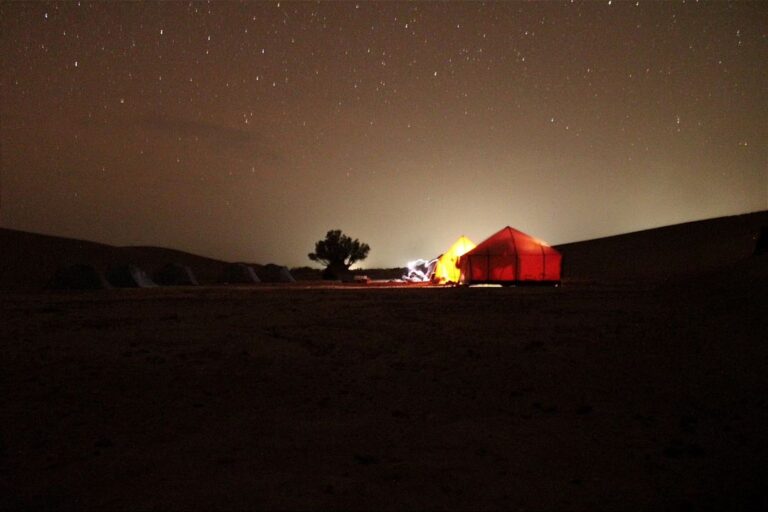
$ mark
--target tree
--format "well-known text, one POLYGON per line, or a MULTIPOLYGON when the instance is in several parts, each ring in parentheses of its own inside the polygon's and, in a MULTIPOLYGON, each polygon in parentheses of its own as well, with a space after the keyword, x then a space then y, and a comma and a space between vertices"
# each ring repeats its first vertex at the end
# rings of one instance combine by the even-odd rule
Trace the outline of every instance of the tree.
POLYGON ((357 239, 352 239, 348 236, 343 234, 341 230, 329 230, 324 240, 317 241, 315 244, 315 252, 308 254, 309 259, 320 263, 326 266, 325 276, 337 278, 344 274, 348 274, 350 266, 356 262, 364 260, 368 255, 370 248, 368 244, 362 243, 357 239))

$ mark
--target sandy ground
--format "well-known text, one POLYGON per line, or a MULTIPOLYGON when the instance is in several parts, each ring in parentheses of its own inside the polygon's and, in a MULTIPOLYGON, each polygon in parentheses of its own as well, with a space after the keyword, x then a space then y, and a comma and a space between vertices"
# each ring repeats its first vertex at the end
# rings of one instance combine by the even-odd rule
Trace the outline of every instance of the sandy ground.
POLYGON ((0 378, 0 507, 14 509, 590 509, 707 509, 768 507, 768 373, 768 271, 764 259, 749 278, 653 285, 574 285, 557 288, 456 289, 275 287, 120 290, 80 293, 0 294, 2 372, 0 378))

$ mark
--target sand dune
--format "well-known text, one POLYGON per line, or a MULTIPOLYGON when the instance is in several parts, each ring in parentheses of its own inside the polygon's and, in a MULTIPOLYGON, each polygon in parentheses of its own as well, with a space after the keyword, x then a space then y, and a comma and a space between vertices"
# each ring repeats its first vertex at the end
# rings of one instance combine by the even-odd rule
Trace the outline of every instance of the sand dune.
POLYGON ((754 213, 693 222, 556 246, 563 254, 563 273, 567 279, 608 281, 627 280, 658 280, 684 275, 694 275, 730 265, 752 256, 761 227, 768 226, 768 210, 754 213))
POLYGON ((46 285, 59 267, 77 264, 89 264, 102 271, 112 266, 136 264, 151 274, 169 262, 177 262, 194 268, 196 274, 202 282, 211 283, 216 282, 221 274, 224 262, 172 249, 153 247, 117 247, 93 242, 39 234, 7 229, 0 229, 0 246, 4 247, 0 254, 0 289, 23 290, 40 290, 46 285))

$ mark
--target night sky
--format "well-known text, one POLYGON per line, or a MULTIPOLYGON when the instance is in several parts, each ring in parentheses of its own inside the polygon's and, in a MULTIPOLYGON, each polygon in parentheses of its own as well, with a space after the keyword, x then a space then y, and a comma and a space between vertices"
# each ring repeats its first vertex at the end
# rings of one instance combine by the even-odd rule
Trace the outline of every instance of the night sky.
POLYGON ((768 3, 610 2, 483 3, 299 2, 0 3, 1 226, 121 245, 162 245, 222 259, 308 266, 307 254, 328 229, 338 228, 372 245, 364 266, 398 266, 411 259, 435 257, 463 234, 478 242, 507 224, 554 244, 670 224, 768 208, 768 3))

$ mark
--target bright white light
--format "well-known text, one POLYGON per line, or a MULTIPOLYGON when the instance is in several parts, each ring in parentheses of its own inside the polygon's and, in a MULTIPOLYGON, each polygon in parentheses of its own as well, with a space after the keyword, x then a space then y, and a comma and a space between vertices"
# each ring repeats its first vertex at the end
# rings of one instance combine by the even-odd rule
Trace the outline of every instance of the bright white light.
POLYGON ((408 270, 407 275, 403 276, 403 280, 411 282, 427 282, 431 280, 438 259, 428 260, 419 259, 407 262, 406 266, 408 270))

